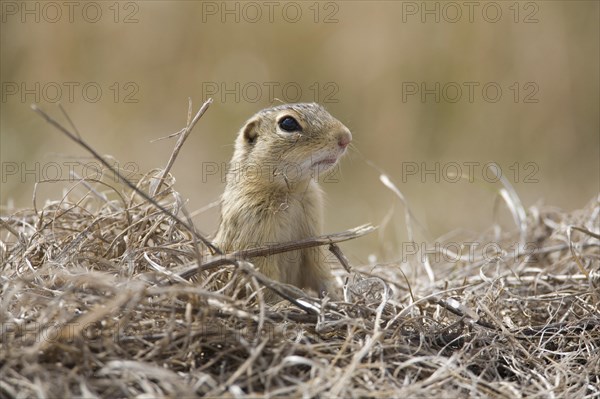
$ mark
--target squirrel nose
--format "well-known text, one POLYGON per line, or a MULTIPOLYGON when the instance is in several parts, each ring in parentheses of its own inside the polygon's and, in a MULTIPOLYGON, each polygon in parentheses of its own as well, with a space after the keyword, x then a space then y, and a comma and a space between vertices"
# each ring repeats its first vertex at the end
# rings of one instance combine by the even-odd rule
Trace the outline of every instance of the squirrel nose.
POLYGON ((337 137, 338 141, 338 145, 343 149, 345 149, 350 143, 352 139, 352 135, 351 133, 348 129, 344 127, 344 128, 340 133, 339 132, 337 137))

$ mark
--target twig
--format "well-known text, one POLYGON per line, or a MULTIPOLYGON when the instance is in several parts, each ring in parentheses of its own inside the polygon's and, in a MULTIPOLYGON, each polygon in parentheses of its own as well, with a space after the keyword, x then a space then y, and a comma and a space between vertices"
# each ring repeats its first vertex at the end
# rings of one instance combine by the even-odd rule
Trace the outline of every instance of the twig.
MULTIPOLYGON (((240 260, 269 255, 323 245, 335 246, 335 243, 350 240, 367 234, 375 230, 375 227, 367 224, 339 233, 301 240, 237 251, 230 254, 213 256, 208 257, 208 260, 200 266, 189 266, 177 275, 180 278, 187 279, 202 271, 209 270, 227 264, 231 264, 235 266, 240 270, 252 276, 262 284, 276 293, 280 297, 289 301, 309 314, 318 314, 318 310, 316 306, 307 306, 297 300, 302 298, 306 299, 306 294, 302 291, 293 286, 287 285, 271 279, 254 269, 245 262, 240 262, 240 260)), ((336 246, 342 258, 346 263, 345 258, 337 246, 336 246)), ((345 265, 346 270, 350 270, 349 266, 345 265)))
POLYGON ((597 239, 600 239, 600 235, 594 233, 586 229, 576 226, 570 225, 567 230, 567 237, 570 251, 572 256, 581 272, 587 277, 589 278, 589 274, 583 265, 580 258, 576 253, 573 243, 572 236, 572 231, 575 230, 589 235, 597 239))
POLYGON ((271 279, 252 267, 250 263, 242 261, 233 263, 243 272, 255 278, 260 283, 274 292, 280 297, 290 302, 306 312, 306 313, 315 315, 319 313, 318 305, 315 301, 311 301, 305 292, 294 286, 282 283, 278 281, 271 279), (305 304, 299 301, 301 299, 305 302, 313 302, 311 303, 305 304))
POLYGON ((178 273, 180 277, 187 279, 200 272, 212 269, 227 264, 233 264, 241 259, 247 259, 261 256, 265 256, 323 245, 329 245, 349 240, 363 236, 375 230, 372 225, 366 224, 343 232, 295 241, 288 242, 237 251, 229 254, 209 256, 203 264, 199 267, 195 265, 191 266, 185 266, 184 270, 178 273))
POLYGON ((9 218, 6 218, 6 222, 3 218, 0 218, 0 226, 1 226, 6 229, 11 233, 18 239, 21 244, 25 244, 26 243, 22 241, 22 237, 20 233, 11 227, 10 225, 7 221, 10 220, 9 218))
POLYGON ((561 333, 564 335, 574 332, 571 329, 583 331, 591 330, 600 324, 599 320, 591 318, 587 318, 573 322, 563 322, 553 323, 542 326, 523 327, 514 330, 514 334, 521 334, 525 336, 537 336, 551 331, 561 333))
POLYGON ((333 243, 329 245, 329 249, 336 257, 340 263, 348 273, 351 273, 351 268, 347 259, 337 244, 333 243))
POLYGON ((66 120, 67 120, 79 139, 81 139, 81 136, 78 130, 66 111, 62 105, 62 104, 59 103, 58 106, 66 120))
POLYGON ((204 237, 197 232, 194 227, 189 225, 174 214, 165 208, 143 191, 127 179, 116 169, 111 165, 89 145, 75 134, 70 131, 51 117, 36 105, 32 103, 31 107, 34 111, 41 115, 46 121, 81 146, 90 153, 106 167, 123 181, 127 186, 138 194, 147 201, 151 203, 155 206, 162 212, 170 217, 178 223, 185 227, 188 231, 202 241, 205 245, 216 253, 220 254, 223 253, 204 237))
POLYGON ((199 120, 204 114, 212 102, 212 98, 208 98, 204 103, 199 110, 194 118, 190 122, 189 117, 191 115, 192 103, 190 98, 189 102, 189 106, 187 126, 180 135, 178 140, 173 150, 166 166, 163 171, 155 188, 152 193, 152 197, 159 191, 163 182, 168 174, 174 163, 177 156, 185 141, 193 129, 196 124, 199 120))

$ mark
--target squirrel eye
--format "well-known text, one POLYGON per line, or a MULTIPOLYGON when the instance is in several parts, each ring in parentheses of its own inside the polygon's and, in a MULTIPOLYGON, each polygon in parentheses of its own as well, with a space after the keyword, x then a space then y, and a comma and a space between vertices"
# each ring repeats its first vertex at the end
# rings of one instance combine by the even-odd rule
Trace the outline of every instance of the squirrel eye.
POLYGON ((279 127, 284 131, 288 132, 301 131, 301 127, 298 122, 294 118, 290 116, 287 116, 283 118, 278 122, 279 127))

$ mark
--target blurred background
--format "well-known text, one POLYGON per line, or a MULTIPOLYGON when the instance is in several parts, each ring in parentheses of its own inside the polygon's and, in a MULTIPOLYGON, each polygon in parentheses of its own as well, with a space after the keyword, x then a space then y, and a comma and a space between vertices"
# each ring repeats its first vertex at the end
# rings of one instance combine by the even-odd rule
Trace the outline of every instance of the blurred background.
MULTIPOLYGON (((225 185, 220 171, 232 155, 234 137, 246 119, 258 110, 281 102, 318 101, 352 130, 354 139, 350 152, 323 185, 327 197, 325 231, 337 232, 366 222, 384 226, 379 233, 345 246, 352 260, 364 261, 369 253, 381 256, 405 237, 403 204, 378 179, 385 172, 403 195, 431 238, 458 229, 480 232, 492 226, 499 187, 490 163, 513 185, 525 207, 543 203, 567 210, 579 209, 600 192, 599 2, 592 1, 460 2, 363 1, 334 2, 219 2, 202 1, 100 2, 83 3, 1 1, 1 69, 0 152, 2 167, 0 201, 4 215, 31 204, 35 180, 69 176, 69 169, 92 176, 98 163, 30 110, 33 102, 63 122, 57 103, 61 103, 85 140, 101 154, 110 155, 122 170, 143 172, 165 166, 176 140, 152 141, 185 127, 189 97, 196 111, 208 96, 215 100, 184 146, 172 171, 191 212, 217 201, 225 185)), ((218 225, 218 207, 212 207, 193 218, 200 230, 211 234, 218 225)), ((62 196, 64 182, 41 187, 37 203, 62 196)), ((505 210, 497 218, 510 228, 511 219, 505 210)))

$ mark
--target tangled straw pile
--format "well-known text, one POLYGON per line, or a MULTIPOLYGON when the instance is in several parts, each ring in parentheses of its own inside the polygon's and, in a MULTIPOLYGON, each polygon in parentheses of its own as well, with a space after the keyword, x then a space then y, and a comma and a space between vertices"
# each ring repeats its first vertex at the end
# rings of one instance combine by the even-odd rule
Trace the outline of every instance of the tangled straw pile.
MULTIPOLYGON (((432 263, 421 259, 336 270, 339 282, 344 285, 344 301, 319 300, 267 279, 240 258, 198 271, 194 264, 207 253, 193 233, 127 186, 81 180, 59 201, 47 202, 43 209, 19 211, 0 219, 1 289, 0 397, 191 397, 195 396, 414 397, 600 397, 600 250, 599 233, 600 197, 572 215, 551 209, 530 209, 523 238, 500 233, 470 241, 496 242, 498 248, 524 238, 530 245, 521 251, 501 252, 492 257, 479 257, 432 263), (261 300, 265 285, 277 290, 291 300, 272 305, 261 300)), ((182 215, 182 201, 173 187, 173 179, 169 175, 153 199, 173 214, 182 215)), ((157 171, 139 179, 138 189, 154 193, 157 171)), ((319 241, 333 243, 335 236, 319 241)), ((359 235, 352 231, 344 239, 359 235)))

